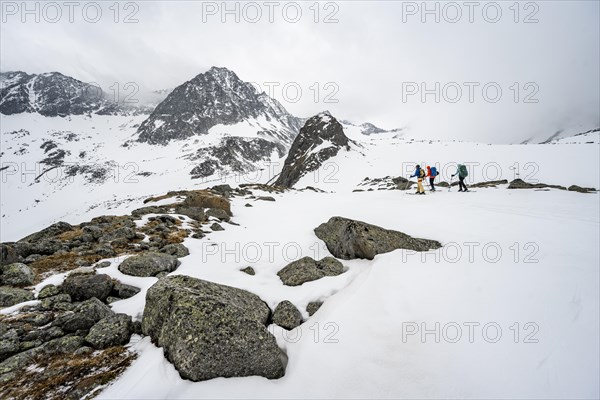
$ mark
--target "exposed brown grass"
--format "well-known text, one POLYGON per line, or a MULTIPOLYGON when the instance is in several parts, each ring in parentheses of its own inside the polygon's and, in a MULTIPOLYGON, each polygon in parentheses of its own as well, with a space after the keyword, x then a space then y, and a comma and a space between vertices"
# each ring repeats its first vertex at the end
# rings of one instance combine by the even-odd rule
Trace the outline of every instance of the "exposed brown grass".
POLYGON ((36 275, 35 283, 39 283, 50 274, 64 272, 80 267, 77 263, 78 260, 82 260, 90 264, 92 264, 103 258, 99 255, 95 254, 91 255, 81 256, 73 252, 69 252, 65 254, 55 254, 48 256, 46 256, 28 265, 32 268, 36 275))
POLYGON ((175 244, 183 242, 185 238, 189 237, 190 231, 188 230, 179 229, 175 232, 172 232, 168 235, 167 235, 166 239, 169 244, 175 244))
MULTIPOLYGON (((15 399, 31 399, 35 400, 42 399, 80 399, 97 388, 110 382, 120 375, 131 363, 136 357, 135 353, 129 351, 124 347, 120 346, 84 355, 62 354, 50 356, 41 355, 33 359, 29 366, 19 371, 13 379, 5 383, 0 389, 0 398, 15 399)), ((89 398, 93 398, 100 391, 95 391, 89 398)))
POLYGON ((209 191, 205 190, 197 190, 195 191, 190 191, 187 196, 183 204, 186 206, 193 207, 214 208, 221 209, 225 211, 231 216, 231 211, 230 204, 229 200, 224 197, 215 194, 209 191))
POLYGON ((79 237, 83 235, 83 231, 80 227, 75 229, 64 232, 57 236, 57 239, 64 241, 67 240, 72 240, 79 237))

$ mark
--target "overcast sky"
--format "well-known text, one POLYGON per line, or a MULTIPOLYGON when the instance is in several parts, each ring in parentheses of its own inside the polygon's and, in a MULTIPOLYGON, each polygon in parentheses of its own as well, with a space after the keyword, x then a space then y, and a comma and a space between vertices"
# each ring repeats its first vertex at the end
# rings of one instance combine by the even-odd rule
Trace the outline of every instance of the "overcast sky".
MULTIPOLYGON (((359 122, 369 121, 386 128, 407 126, 418 135, 506 143, 548 136, 559 129, 578 127, 585 129, 599 127, 600 87, 599 1, 552 1, 530 2, 474 2, 472 7, 464 3, 428 2, 427 7, 435 12, 425 15, 421 2, 372 1, 297 3, 274 2, 272 8, 264 3, 229 2, 227 8, 235 12, 226 15, 221 2, 120 2, 117 16, 112 1, 101 3, 102 15, 98 17, 92 2, 82 2, 71 11, 59 1, 61 16, 54 7, 38 5, 40 22, 35 23, 36 14, 23 14, 21 2, 2 2, 0 70, 21 70, 31 73, 58 71, 84 81, 100 83, 105 90, 114 83, 134 82, 148 89, 172 88, 216 65, 230 68, 246 81, 256 82, 267 92, 267 82, 278 82, 272 93, 293 114, 306 117, 328 108, 336 117, 359 122), (423 100, 422 89, 430 90, 423 100)), ((28 9, 35 10, 35 3, 28 3, 28 9)))

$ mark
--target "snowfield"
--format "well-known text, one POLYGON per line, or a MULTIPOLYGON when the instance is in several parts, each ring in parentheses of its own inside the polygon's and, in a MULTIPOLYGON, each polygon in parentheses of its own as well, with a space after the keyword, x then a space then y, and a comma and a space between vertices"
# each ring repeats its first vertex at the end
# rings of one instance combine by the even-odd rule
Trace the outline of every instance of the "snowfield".
MULTIPOLYGON (((275 325, 271 328, 290 357, 285 378, 273 381, 257 377, 213 380, 197 383, 182 380, 162 352, 145 338, 131 345, 141 354, 125 374, 101 394, 100 398, 224 398, 241 397, 264 398, 426 398, 594 398, 598 396, 598 372, 599 257, 597 245, 599 238, 598 196, 558 191, 509 191, 500 187, 466 194, 443 191, 427 196, 408 196, 398 191, 340 194, 302 192, 276 195, 276 202, 254 202, 252 208, 244 207, 245 199, 236 199, 233 204, 234 219, 242 226, 225 225, 226 229, 202 240, 188 239, 184 243, 191 251, 174 274, 188 275, 246 289, 257 294, 272 307, 286 298, 303 311, 309 301, 326 300, 320 310, 296 329, 286 334, 275 325), (440 240, 445 247, 422 255, 399 250, 368 260, 342 261, 349 271, 296 287, 283 286, 275 272, 300 256, 322 257, 329 254, 311 230, 334 215, 343 215, 416 236, 440 240), (249 264, 257 271, 254 277, 238 271, 249 264)), ((103 272, 145 289, 140 294, 114 304, 112 309, 139 317, 144 305, 145 290, 155 282, 156 278, 132 278, 117 272, 118 260, 103 272)))
MULTIPOLYGON (((417 132, 363 136, 357 127, 345 126, 345 133, 361 145, 328 161, 316 172, 305 175, 295 187, 313 186, 326 192, 290 191, 280 194, 254 192, 275 197, 275 202, 238 198, 232 200, 233 221, 240 225, 222 224, 226 228, 200 239, 187 238, 183 244, 191 250, 175 272, 248 290, 260 296, 272 309, 282 300, 291 300, 304 315, 305 323, 288 333, 276 326, 269 327, 290 358, 285 377, 276 381, 257 377, 218 379, 196 383, 184 380, 149 338, 134 337, 130 345, 140 356, 124 374, 99 394, 100 399, 234 398, 598 398, 600 314, 600 205, 599 193, 584 194, 559 190, 508 190, 505 185, 459 193, 442 188, 425 196, 412 196, 401 190, 352 192, 365 177, 410 176, 415 163, 437 166, 447 182, 459 162, 467 164, 470 174, 467 183, 514 178, 551 184, 600 187, 600 158, 598 132, 541 145, 493 145, 458 142, 420 141, 417 132), (330 254, 312 230, 333 216, 343 216, 443 243, 443 248, 420 254, 399 250, 367 260, 344 260, 345 273, 294 287, 285 287, 275 273, 303 255, 319 259, 330 254), (304 308, 312 300, 325 303, 310 319, 304 308), (251 265, 257 273, 252 277, 239 270, 251 265)), ((195 149, 193 139, 164 147, 137 144, 129 149, 118 146, 135 133, 136 118, 127 117, 112 131, 94 116, 93 123, 82 117, 71 131, 88 132, 100 146, 90 150, 98 160, 111 160, 122 166, 129 161, 151 174, 130 182, 110 180, 99 186, 78 180, 63 186, 48 182, 33 183, 2 171, 2 241, 16 240, 59 220, 75 224, 103 214, 124 214, 143 206, 143 199, 173 190, 269 181, 283 167, 282 159, 256 173, 193 181, 189 176, 190 163, 182 157, 195 149)), ((142 317, 146 291, 158 279, 130 277, 117 271, 122 258, 109 260, 112 266, 97 270, 143 289, 137 296, 111 304, 114 311, 142 317)), ((13 125, 36 133, 35 121, 2 118, 2 162, 20 162, 18 157, 5 149, 13 125)), ((81 144, 65 142, 75 156, 81 144)), ((43 132, 33 146, 38 150, 43 132)), ((56 285, 62 277, 49 277, 56 285)))

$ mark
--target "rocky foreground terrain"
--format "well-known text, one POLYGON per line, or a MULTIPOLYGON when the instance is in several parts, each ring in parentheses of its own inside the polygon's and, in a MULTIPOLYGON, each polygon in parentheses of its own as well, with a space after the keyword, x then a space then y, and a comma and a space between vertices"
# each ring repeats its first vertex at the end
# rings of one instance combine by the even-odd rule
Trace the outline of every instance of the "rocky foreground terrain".
MULTIPOLYGON (((190 252, 182 243, 187 236, 200 240, 234 222, 229 199, 236 196, 255 201, 275 201, 270 195, 254 196, 251 191, 280 192, 288 189, 258 185, 245 185, 234 189, 225 184, 206 190, 170 192, 163 196, 145 199, 146 206, 132 211, 130 215, 98 217, 78 225, 59 222, 15 242, 1 244, 0 307, 4 308, 0 317, 0 396, 8 398, 79 398, 93 395, 124 371, 137 356, 126 347, 141 336, 148 336, 161 348, 183 378, 198 381, 214 378, 257 375, 273 379, 284 377, 288 356, 278 345, 268 326, 274 323, 289 331, 303 323, 302 313, 289 301, 281 301, 273 311, 256 295, 244 290, 177 274, 178 258, 187 256, 190 252), (110 303, 140 295, 140 288, 115 280, 101 270, 117 262, 119 271, 128 276, 159 279, 147 292, 144 313, 138 318, 112 311, 110 303)), ((338 259, 368 258, 400 248, 424 251, 441 247, 439 242, 421 239, 345 218, 335 217, 315 228, 315 234, 324 241, 333 256, 317 260, 305 256, 282 268, 277 274, 284 286, 297 286, 329 276, 344 274, 345 267, 338 259)), ((317 311, 322 302, 312 302, 306 308, 310 316, 317 311)), ((254 274, 252 267, 245 267, 240 273, 254 274)))

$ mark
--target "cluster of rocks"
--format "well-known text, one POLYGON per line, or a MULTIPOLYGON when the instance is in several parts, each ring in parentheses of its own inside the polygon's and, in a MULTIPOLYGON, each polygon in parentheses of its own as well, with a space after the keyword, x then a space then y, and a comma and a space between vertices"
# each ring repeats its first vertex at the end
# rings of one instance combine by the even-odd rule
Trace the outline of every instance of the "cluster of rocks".
MULTIPOLYGON (((500 180, 486 181, 473 183, 468 185, 471 188, 495 188, 501 185, 508 185, 508 189, 555 189, 573 191, 583 193, 593 193, 597 191, 595 188, 590 188, 573 185, 567 187, 559 185, 553 185, 541 183, 530 183, 526 182, 521 179, 515 179, 509 183, 506 179, 500 180)), ((403 177, 395 177, 388 176, 381 178, 364 178, 352 192, 359 192, 381 190, 410 190, 416 183, 403 177)), ((441 181, 435 183, 436 186, 445 188, 458 186, 458 181, 450 182, 441 181)))
POLYGON ((579 187, 581 186, 573 185, 567 187, 559 185, 555 185, 542 183, 530 183, 526 182, 521 179, 516 179, 511 181, 507 189, 553 189, 573 191, 583 193, 594 193, 598 190, 594 188, 579 187))
POLYGON ((382 178, 372 178, 366 177, 358 184, 356 189, 352 191, 354 192, 373 191, 378 190, 407 190, 411 188, 416 183, 405 178, 400 176, 396 177, 387 176, 382 178))
MULTIPOLYGON (((128 343, 133 333, 141 333, 141 322, 133 322, 129 315, 114 313, 107 303, 136 295, 141 289, 113 280, 108 275, 91 273, 71 273, 60 286, 46 285, 38 294, 39 303, 24 307, 16 314, 0 317, 0 382, 7 384, 18 378, 24 368, 28 367, 33 360, 39 357, 51 357, 71 354, 75 355, 86 354, 116 346, 122 346, 128 343)), ((20 303, 23 299, 14 298, 7 303, 4 293, 7 288, 2 286, 1 290, 4 307, 15 302, 20 303)), ((28 291, 28 299, 33 299, 33 293, 28 291)))

